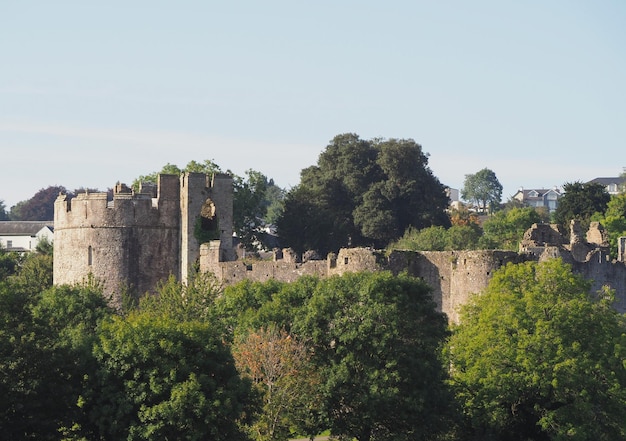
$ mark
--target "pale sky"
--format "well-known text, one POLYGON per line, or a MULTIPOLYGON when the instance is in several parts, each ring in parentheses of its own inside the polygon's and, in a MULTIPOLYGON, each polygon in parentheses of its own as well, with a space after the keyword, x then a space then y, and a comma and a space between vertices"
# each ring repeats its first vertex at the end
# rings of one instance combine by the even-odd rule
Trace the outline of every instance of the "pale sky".
POLYGON ((0 0, 0 197, 8 208, 51 185, 105 189, 161 169, 167 162, 183 167, 190 161, 210 159, 242 176, 247 169, 259 170, 283 188, 298 185, 300 170, 313 164, 335 134, 350 132, 365 138, 411 138, 421 144, 435 176, 445 185, 461 189, 465 176, 490 167, 504 186, 503 202, 519 188, 549 188, 569 182, 619 175, 626 163, 626 0, 600 0, 344 1, 340 0, 190 1, 63 1, 0 0))

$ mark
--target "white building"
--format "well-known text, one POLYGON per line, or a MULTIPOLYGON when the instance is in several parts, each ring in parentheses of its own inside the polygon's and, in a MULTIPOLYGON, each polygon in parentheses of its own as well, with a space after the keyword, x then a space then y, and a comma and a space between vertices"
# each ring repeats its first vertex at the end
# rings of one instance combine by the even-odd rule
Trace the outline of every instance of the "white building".
POLYGON ((10 251, 15 251, 22 252, 35 250, 38 244, 42 240, 46 240, 52 244, 54 237, 54 229, 52 221, 0 221, 0 247, 10 251))

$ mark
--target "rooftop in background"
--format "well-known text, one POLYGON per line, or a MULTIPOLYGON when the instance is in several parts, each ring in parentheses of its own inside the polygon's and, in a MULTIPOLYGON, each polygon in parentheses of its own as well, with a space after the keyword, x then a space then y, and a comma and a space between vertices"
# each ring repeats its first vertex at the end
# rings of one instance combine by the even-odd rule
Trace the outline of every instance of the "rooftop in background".
POLYGON ((603 185, 607 190, 609 194, 614 195, 624 191, 626 186, 626 177, 618 177, 599 177, 592 180, 587 183, 595 183, 603 185))
POLYGON ((34 250, 42 239, 52 242, 54 238, 54 228, 53 221, 0 221, 0 246, 10 251, 16 251, 21 252, 34 250))

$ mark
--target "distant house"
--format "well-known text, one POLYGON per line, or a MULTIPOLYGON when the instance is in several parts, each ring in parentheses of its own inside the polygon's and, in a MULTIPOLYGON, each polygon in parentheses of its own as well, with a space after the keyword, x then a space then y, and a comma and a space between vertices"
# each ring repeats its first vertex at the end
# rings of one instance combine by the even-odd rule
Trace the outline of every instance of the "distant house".
POLYGON ((618 194, 626 190, 626 177, 599 177, 587 182, 590 183, 595 183, 600 184, 605 187, 609 194, 614 195, 618 194))
POLYGON ((52 221, 0 221, 0 247, 12 251, 16 251, 20 252, 31 251, 35 249, 40 241, 44 239, 52 242, 54 238, 54 229, 52 221))
POLYGON ((513 198, 523 203, 524 205, 537 208, 544 207, 551 212, 555 211, 558 206, 558 200, 563 195, 563 191, 559 188, 547 189, 526 189, 520 188, 513 196, 513 198))

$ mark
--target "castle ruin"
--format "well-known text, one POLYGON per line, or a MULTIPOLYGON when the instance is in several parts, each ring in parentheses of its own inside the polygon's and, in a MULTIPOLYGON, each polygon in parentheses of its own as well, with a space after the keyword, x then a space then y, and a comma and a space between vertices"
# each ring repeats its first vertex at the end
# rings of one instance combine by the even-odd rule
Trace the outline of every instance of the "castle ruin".
POLYGON ((422 252, 396 250, 388 253, 365 248, 342 249, 336 254, 332 253, 325 259, 302 259, 288 249, 274 251, 272 260, 264 261, 238 259, 233 246, 233 195, 232 178, 221 173, 211 176, 195 173, 180 175, 159 175, 157 185, 144 186, 136 193, 121 183, 116 185, 112 201, 108 201, 106 193, 81 194, 70 200, 60 194, 55 203, 54 284, 77 283, 91 275, 104 284, 104 291, 114 305, 121 305, 121 292, 128 289, 139 295, 154 291, 158 283, 172 275, 183 282, 195 271, 212 272, 225 286, 245 279, 262 282, 271 279, 289 282, 306 275, 325 277, 360 271, 390 271, 395 274, 404 272, 422 279, 431 286, 437 307, 453 322, 458 322, 458 310, 472 295, 483 290, 496 270, 504 265, 559 257, 571 265, 574 271, 593 281, 593 290, 597 291, 606 285, 616 291, 616 310, 626 313, 626 238, 621 238, 618 260, 610 261, 605 231, 598 223, 593 223, 584 237, 577 222, 572 223, 568 241, 565 234, 554 225, 536 224, 525 233, 519 252, 495 250, 422 252))
POLYGON ((341 249, 336 256, 333 252, 324 260, 302 260, 289 249, 275 250, 271 261, 226 261, 220 258, 220 243, 215 241, 201 245, 200 258, 200 271, 211 272, 224 284, 233 284, 245 279, 261 282, 272 279, 290 282, 306 275, 325 277, 360 271, 389 271, 395 274, 404 272, 424 280, 433 289, 433 298, 439 310, 445 313, 451 322, 458 322, 459 307, 467 302, 472 294, 481 292, 488 284, 493 272, 509 263, 514 264, 530 261, 540 261, 551 258, 559 258, 571 265, 573 270, 592 282, 592 292, 598 292, 605 286, 615 290, 616 300, 614 305, 619 312, 626 312, 626 238, 620 239, 619 254, 617 261, 610 261, 608 242, 605 231, 599 223, 593 221, 585 237, 577 221, 572 221, 569 242, 565 239, 567 235, 554 224, 534 224, 525 234, 520 246, 519 252, 498 250, 419 251, 394 250, 388 253, 366 248, 341 249))

